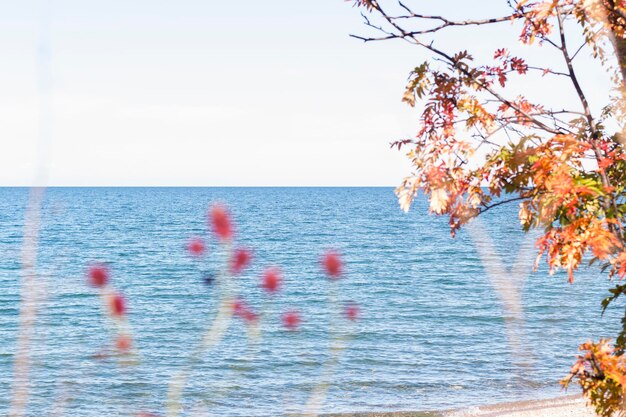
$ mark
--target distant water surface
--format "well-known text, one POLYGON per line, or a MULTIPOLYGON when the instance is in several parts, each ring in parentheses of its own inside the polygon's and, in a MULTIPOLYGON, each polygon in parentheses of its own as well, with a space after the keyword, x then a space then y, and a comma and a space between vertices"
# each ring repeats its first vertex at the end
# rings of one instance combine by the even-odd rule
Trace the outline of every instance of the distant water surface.
MULTIPOLYGON (((319 270, 319 256, 326 248, 337 248, 345 256, 346 273, 340 284, 339 299, 359 302, 363 311, 353 339, 338 365, 322 412, 429 410, 559 395, 558 380, 566 375, 581 341, 615 334, 619 322, 617 310, 600 317, 600 303, 611 283, 594 267, 582 271, 571 286, 562 273, 550 277, 544 268, 530 275, 522 289, 525 324, 522 349, 531 357, 531 365, 518 363, 507 342, 504 311, 467 231, 452 239, 445 219, 428 215, 426 201, 421 199, 408 215, 400 211, 390 188, 54 188, 46 190, 39 262, 40 281, 47 295, 37 323, 29 416, 49 415, 55 402, 67 401, 67 416, 127 416, 139 410, 163 411, 167 385, 172 374, 184 364, 188 353, 197 344, 216 307, 213 288, 204 284, 202 277, 218 268, 219 251, 211 239, 209 256, 201 262, 190 258, 184 248, 189 236, 206 234, 206 211, 212 201, 223 201, 231 208, 237 227, 237 241, 254 250, 254 264, 241 279, 245 297, 258 309, 265 297, 256 282, 265 266, 280 265, 286 277, 285 288, 270 305, 271 314, 258 358, 249 364, 244 326, 236 321, 218 349, 208 352, 194 369, 184 395, 187 415, 272 416, 301 411, 329 353, 329 283, 319 270), (129 315, 141 354, 140 365, 122 368, 114 361, 92 359, 110 340, 95 291, 84 284, 85 265, 94 260, 110 262, 116 286, 129 298, 129 315), (300 310, 304 319, 300 332, 283 331, 278 314, 291 307, 300 310)), ((0 415, 8 411, 19 304, 19 261, 28 189, 0 187, 0 415)), ((503 262, 515 262, 523 240, 514 205, 491 210, 481 219, 503 262)))

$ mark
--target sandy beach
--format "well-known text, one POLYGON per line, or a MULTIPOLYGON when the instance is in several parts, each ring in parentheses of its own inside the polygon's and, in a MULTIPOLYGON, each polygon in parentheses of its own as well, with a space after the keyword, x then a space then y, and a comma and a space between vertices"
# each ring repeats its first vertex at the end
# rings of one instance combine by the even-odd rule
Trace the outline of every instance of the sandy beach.
POLYGON ((465 410, 459 410, 443 413, 443 417, 594 417, 595 415, 592 408, 586 406, 585 400, 579 396, 567 396, 547 400, 514 402, 480 407, 475 407, 465 410))
POLYGON ((323 417, 595 417, 594 410, 586 406, 584 399, 579 396, 565 396, 546 400, 512 402, 486 406, 472 407, 442 412, 402 412, 382 413, 376 412, 372 413, 340 414, 328 414, 323 417))

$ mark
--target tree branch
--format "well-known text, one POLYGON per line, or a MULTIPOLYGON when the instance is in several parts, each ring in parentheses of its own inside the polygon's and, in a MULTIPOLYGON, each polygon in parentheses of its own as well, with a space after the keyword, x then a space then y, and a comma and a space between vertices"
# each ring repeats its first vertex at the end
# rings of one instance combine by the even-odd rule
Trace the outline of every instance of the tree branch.
POLYGON ((568 133, 560 129, 554 129, 529 114, 511 101, 501 95, 483 81, 477 78, 464 66, 455 61, 450 55, 436 48, 432 44, 426 44, 419 40, 416 32, 408 32, 394 21, 382 8, 376 0, 370 2, 371 7, 377 11, 385 20, 389 24, 399 33, 393 33, 372 25, 366 18, 366 25, 377 28, 388 36, 380 38, 365 38, 358 36, 350 35, 366 42, 376 40, 385 40, 394 38, 398 38, 408 40, 412 40, 415 45, 420 46, 445 59, 448 64, 466 76, 502 103, 513 109, 526 118, 537 127, 551 134, 557 134, 568 133))
POLYGON ((491 205, 486 205, 479 209, 479 214, 481 214, 491 209, 501 205, 516 201, 524 200, 530 198, 528 197, 515 197, 509 199, 498 202, 491 205))
MULTIPOLYGON (((598 163, 604 158, 601 150, 597 142, 600 137, 600 133, 597 129, 586 97, 578 81, 567 47, 566 39, 564 31, 563 19, 560 8, 557 7, 556 11, 559 28, 559 34, 561 42, 561 50, 569 72, 572 83, 582 104, 591 135, 591 144, 598 163)), ((616 204, 614 199, 602 198, 602 205, 606 213, 612 208, 617 212, 616 204)), ((611 183, 605 171, 600 171, 601 182, 606 189, 611 188, 611 183)), ((617 227, 611 223, 609 225, 610 230, 623 241, 623 234, 621 227, 617 227)))

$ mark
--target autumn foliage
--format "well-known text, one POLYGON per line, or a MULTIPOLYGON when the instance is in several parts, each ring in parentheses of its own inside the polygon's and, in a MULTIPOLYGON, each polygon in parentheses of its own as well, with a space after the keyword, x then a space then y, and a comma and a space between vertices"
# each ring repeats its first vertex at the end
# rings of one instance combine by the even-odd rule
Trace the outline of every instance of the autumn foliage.
MULTIPOLYGON (((361 8, 366 25, 375 32, 372 36, 352 35, 366 42, 396 39, 403 40, 423 51, 427 58, 410 72, 402 100, 419 111, 419 127, 416 136, 395 141, 391 146, 406 151, 414 170, 396 190, 402 209, 408 210, 419 191, 428 196, 431 212, 448 216, 452 234, 473 218, 498 205, 514 202, 519 205, 519 220, 524 230, 537 229, 544 231, 537 241, 538 261, 545 258, 551 273, 563 269, 573 283, 576 270, 588 259, 599 263, 611 278, 622 279, 626 276, 626 251, 623 226, 625 213, 626 157, 624 146, 624 94, 626 83, 626 1, 596 0, 502 1, 508 8, 507 14, 479 19, 457 20, 414 9, 403 2, 368 0, 356 0, 355 5, 361 8), (490 57, 479 62, 469 50, 450 50, 439 46, 437 35, 453 27, 472 30, 485 25, 510 25, 518 30, 510 42, 525 45, 526 57, 513 53, 505 46, 495 49, 490 57), (585 76, 575 60, 582 54, 594 58, 601 64, 614 87, 603 108, 592 108, 581 83, 585 76), (528 83, 538 79, 564 79, 578 102, 565 101, 554 107, 541 97, 527 98, 511 86, 512 81, 528 83), (552 54, 559 67, 529 64, 537 47, 552 54)), ((576 378, 600 415, 609 416, 619 410, 626 397, 625 370, 623 359, 626 326, 613 347, 607 340, 581 345, 582 353, 566 383, 576 378)), ((604 308, 626 291, 626 286, 617 285, 605 302, 604 308)))

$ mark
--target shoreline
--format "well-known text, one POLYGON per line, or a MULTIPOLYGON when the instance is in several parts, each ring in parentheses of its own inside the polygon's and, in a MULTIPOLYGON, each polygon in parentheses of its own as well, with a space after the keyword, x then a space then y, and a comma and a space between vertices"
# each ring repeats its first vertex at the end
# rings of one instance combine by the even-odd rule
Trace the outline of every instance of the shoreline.
POLYGON ((587 406, 584 398, 579 395, 568 395, 548 399, 515 401, 481 406, 474 406, 441 411, 409 411, 387 412, 341 413, 324 414, 319 417, 595 417, 593 409, 587 406))

